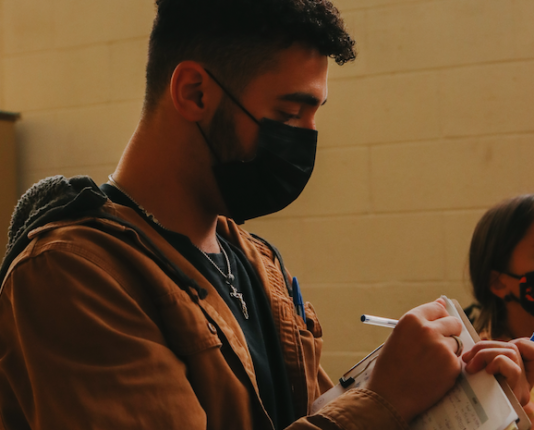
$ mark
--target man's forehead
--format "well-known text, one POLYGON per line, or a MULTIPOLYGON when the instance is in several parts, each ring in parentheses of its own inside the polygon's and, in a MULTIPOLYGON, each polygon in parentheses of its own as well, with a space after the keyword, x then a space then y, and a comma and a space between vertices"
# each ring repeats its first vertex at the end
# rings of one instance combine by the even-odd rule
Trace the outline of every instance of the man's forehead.
POLYGON ((250 86, 270 92, 273 98, 284 101, 291 101, 313 106, 319 106, 325 103, 327 91, 328 58, 315 50, 306 48, 299 45, 294 45, 279 52, 276 61, 277 66, 266 70, 251 81, 250 86))

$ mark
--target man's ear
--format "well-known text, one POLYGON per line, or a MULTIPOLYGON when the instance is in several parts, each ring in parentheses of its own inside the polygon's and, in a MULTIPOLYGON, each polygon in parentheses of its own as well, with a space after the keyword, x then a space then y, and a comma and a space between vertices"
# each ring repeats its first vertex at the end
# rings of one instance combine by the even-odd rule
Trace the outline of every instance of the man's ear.
POLYGON ((199 122, 213 111, 218 104, 217 97, 215 93, 216 89, 213 84, 209 76, 204 69, 199 63, 192 61, 183 61, 175 69, 172 76, 169 89, 174 107, 185 120, 192 122, 199 122))
POLYGON ((510 292, 508 287, 501 280, 501 273, 493 270, 490 273, 490 289, 494 295, 502 299, 507 296, 510 292))

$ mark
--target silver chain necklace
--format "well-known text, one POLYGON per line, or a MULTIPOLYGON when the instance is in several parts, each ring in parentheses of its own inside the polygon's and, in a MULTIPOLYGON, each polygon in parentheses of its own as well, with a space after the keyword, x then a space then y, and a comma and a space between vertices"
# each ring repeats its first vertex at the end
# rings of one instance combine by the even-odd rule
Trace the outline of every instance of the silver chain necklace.
POLYGON ((201 249, 195 246, 207 259, 217 270, 223 277, 226 283, 230 289, 230 296, 240 302, 242 312, 245 318, 245 319, 249 319, 249 315, 247 306, 242 293, 237 290, 233 283, 235 278, 231 271, 230 261, 226 252, 224 248, 220 242, 218 238, 216 238, 217 242, 226 262, 227 274, 225 274, 215 262, 210 258, 208 254, 201 249))
MULTIPOLYGON (((240 302, 241 308, 245 319, 249 319, 248 309, 242 293, 237 290, 232 284, 235 278, 231 271, 231 268, 228 256, 225 250, 221 244, 218 238, 216 238, 217 242, 222 253, 225 258, 228 273, 226 275, 213 260, 204 251, 193 244, 207 259, 218 271, 223 277, 230 290, 230 296, 240 302)), ((116 182, 111 174, 108 177, 110 184, 116 188, 132 201, 145 216, 148 219, 166 231, 173 232, 160 223, 154 215, 145 209, 116 182)))

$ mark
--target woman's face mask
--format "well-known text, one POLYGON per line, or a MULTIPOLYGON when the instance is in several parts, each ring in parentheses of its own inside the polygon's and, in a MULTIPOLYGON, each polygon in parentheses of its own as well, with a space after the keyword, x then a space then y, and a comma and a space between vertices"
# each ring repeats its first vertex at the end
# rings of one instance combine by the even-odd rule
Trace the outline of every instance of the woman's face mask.
POLYGON ((505 272, 507 275, 520 280, 520 296, 518 297, 512 294, 511 293, 504 297, 504 300, 508 302, 510 301, 514 301, 519 303, 525 311, 534 316, 534 272, 529 272, 522 276, 513 274, 511 273, 505 272))

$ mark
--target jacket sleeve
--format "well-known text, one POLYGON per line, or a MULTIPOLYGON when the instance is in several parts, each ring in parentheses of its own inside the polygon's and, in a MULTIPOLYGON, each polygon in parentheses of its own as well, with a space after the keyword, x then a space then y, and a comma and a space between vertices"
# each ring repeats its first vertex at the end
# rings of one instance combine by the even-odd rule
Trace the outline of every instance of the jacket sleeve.
POLYGON ((352 389, 342 395, 328 404, 315 414, 302 418, 287 428, 287 430, 384 430, 407 430, 409 425, 401 418, 393 407, 385 400, 374 392, 364 389, 352 389))
POLYGON ((207 424, 206 414, 199 403, 187 378, 187 366, 168 348, 155 320, 156 316, 102 268, 97 260, 89 261, 81 250, 76 253, 55 247, 21 262, 11 271, 6 281, 0 303, 0 405, 1 420, 6 430, 30 428, 34 430, 137 429, 205 429, 207 424))

